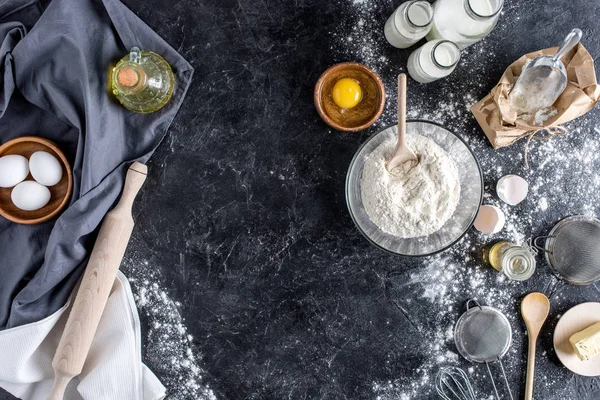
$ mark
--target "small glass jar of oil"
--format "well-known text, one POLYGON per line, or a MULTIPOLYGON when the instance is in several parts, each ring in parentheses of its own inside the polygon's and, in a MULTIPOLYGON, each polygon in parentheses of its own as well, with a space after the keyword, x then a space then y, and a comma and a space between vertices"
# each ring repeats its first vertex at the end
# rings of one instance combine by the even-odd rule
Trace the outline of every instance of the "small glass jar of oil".
POLYGON ((502 271, 509 279, 520 281, 527 280, 533 275, 536 266, 536 262, 531 250, 528 246, 520 245, 505 241, 496 243, 486 250, 484 257, 489 264, 498 271, 502 271))
POLYGON ((170 66, 164 58, 157 54, 152 52, 133 47, 128 55, 121 60, 113 69, 111 79, 112 92, 119 101, 129 110, 140 113, 148 113, 156 111, 165 106, 172 96, 174 87, 174 75, 170 66))

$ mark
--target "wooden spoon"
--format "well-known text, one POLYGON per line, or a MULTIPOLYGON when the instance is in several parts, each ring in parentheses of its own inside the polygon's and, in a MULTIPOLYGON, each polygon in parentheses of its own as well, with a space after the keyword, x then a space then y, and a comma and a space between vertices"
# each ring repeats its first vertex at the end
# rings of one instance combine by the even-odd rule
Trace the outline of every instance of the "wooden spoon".
POLYGON ((395 153, 389 160, 387 166, 389 172, 401 164, 410 161, 418 162, 419 160, 417 155, 409 149, 406 143, 406 102, 407 80, 406 74, 403 73, 398 76, 398 135, 395 153))
POLYGON ((542 326, 546 320, 550 309, 550 303, 547 297, 541 293, 534 292, 527 295, 523 300, 521 304, 521 313, 524 321, 527 327, 529 340, 528 351, 528 362, 526 384, 525 400, 533 400, 533 389, 535 364, 536 348, 537 339, 542 326))

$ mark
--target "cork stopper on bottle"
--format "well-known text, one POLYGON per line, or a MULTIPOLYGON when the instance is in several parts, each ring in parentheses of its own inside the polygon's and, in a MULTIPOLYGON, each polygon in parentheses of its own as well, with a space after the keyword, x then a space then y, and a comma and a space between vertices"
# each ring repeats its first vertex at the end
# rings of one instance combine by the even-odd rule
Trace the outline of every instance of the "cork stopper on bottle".
POLYGON ((139 76, 136 71, 129 67, 124 67, 118 71, 117 80, 118 84, 124 87, 132 87, 136 85, 139 81, 139 76))

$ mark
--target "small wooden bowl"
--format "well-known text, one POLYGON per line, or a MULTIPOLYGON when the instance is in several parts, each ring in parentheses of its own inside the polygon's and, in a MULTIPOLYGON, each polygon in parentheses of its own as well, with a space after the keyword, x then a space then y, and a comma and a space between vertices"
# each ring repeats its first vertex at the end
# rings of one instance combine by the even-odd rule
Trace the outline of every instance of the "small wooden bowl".
MULTIPOLYGON (((24 156, 28 159, 35 151, 45 151, 56 157, 62 165, 63 173, 61 180, 58 184, 47 188, 50 190, 51 196, 49 203, 41 209, 30 211, 21 210, 12 203, 11 196, 12 188, 0 188, 0 215, 15 223, 24 224, 36 224, 48 221, 56 216, 62 210, 66 207, 70 198, 73 184, 73 180, 70 166, 64 154, 52 141, 38 137, 27 136, 14 139, 3 144, 0 148, 0 157, 13 154, 24 156)), ((25 180, 34 180, 30 173, 25 180)))
POLYGON ((380 77, 374 72, 363 64, 350 62, 335 65, 326 70, 320 77, 315 86, 314 93, 314 103, 321 118, 330 126, 340 131, 353 132, 363 130, 370 126, 379 118, 383 111, 385 103, 385 89, 380 77), (334 103, 332 93, 335 83, 342 78, 350 78, 359 82, 363 93, 362 101, 355 107, 350 109, 342 109, 334 103))

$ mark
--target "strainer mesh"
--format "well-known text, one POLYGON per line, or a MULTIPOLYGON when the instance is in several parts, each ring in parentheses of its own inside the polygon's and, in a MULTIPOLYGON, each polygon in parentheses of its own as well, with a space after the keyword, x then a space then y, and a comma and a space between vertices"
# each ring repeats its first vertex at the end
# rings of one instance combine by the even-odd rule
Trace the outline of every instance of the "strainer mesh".
POLYGON ((550 241, 549 256, 552 266, 561 277, 570 283, 581 284, 585 284, 600 279, 600 225, 596 221, 584 220, 573 220, 567 222, 558 228, 550 241))
POLYGON ((466 358, 476 362, 489 362, 497 360, 504 355, 510 344, 511 337, 510 326, 500 313, 494 309, 488 308, 479 309, 475 308, 468 312, 462 324, 458 325, 455 339, 457 340, 457 347, 461 353, 466 358))

